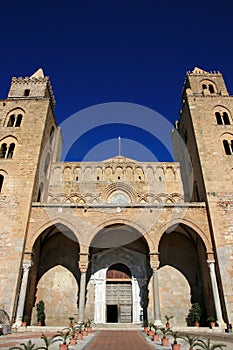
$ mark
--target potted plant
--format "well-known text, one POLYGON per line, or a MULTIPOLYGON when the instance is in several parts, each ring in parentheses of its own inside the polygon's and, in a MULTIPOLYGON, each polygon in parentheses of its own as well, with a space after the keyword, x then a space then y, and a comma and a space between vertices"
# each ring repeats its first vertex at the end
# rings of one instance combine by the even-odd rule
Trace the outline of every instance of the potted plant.
POLYGON ((189 311, 188 318, 187 316, 188 322, 189 324, 194 325, 198 327, 199 325, 200 320, 201 316, 201 308, 198 302, 194 303, 193 303, 189 311))
POLYGON ((26 315, 23 316, 22 325, 24 327, 26 327, 28 323, 29 319, 30 318, 26 315))
POLYGON ((169 321, 173 318, 172 314, 171 316, 165 315, 166 323, 166 327, 169 328, 170 328, 170 324, 169 321))
POLYGON ((199 345, 199 340, 201 339, 196 336, 189 336, 188 334, 184 336, 183 339, 187 342, 189 346, 189 350, 193 350, 194 348, 195 347, 199 345))
POLYGON ((169 328, 164 327, 160 327, 159 329, 163 335, 162 339, 161 340, 162 345, 168 345, 168 343, 169 339, 165 336, 171 332, 171 329, 169 328))
POLYGON ((68 330, 69 330, 70 344, 71 345, 75 345, 77 342, 76 336, 77 330, 77 326, 73 326, 75 325, 72 323, 72 327, 71 325, 68 330))
POLYGON ((83 327, 84 323, 83 322, 79 322, 78 324, 77 322, 77 328, 76 326, 77 332, 77 338, 78 340, 82 340, 83 336, 82 331, 83 331, 83 327))
POLYGON ((44 334, 42 333, 41 339, 44 341, 44 346, 40 348, 48 350, 50 346, 51 345, 55 342, 59 341, 59 339, 57 339, 57 335, 51 336, 53 337, 48 337, 44 334))
POLYGON ((213 316, 211 316, 207 318, 207 322, 211 323, 210 324, 210 328, 212 328, 216 326, 216 318, 213 316))
POLYGON ((148 320, 146 319, 144 319, 143 324, 144 328, 144 332, 147 333, 149 330, 148 324, 148 320))
POLYGON ((209 338, 206 343, 205 341, 200 339, 198 345, 201 349, 206 350, 213 350, 218 349, 223 350, 223 347, 226 347, 226 345, 221 343, 217 344, 211 345, 210 340, 209 338))
POLYGON ((67 340, 69 339, 70 331, 70 330, 66 328, 61 331, 60 330, 56 336, 55 335, 56 339, 57 339, 62 341, 61 345, 60 343, 59 346, 60 350, 68 350, 68 345, 67 340))
POLYGON ((91 326, 93 322, 93 320, 89 319, 88 318, 86 323, 87 327, 87 332, 91 332, 92 331, 92 327, 91 326))
POLYGON ((70 327, 74 326, 73 325, 73 323, 74 317, 70 316, 72 317, 69 317, 70 323, 70 327))
POLYGON ((9 348, 9 350, 35 350, 40 349, 39 347, 35 347, 36 344, 34 342, 33 344, 31 340, 27 340, 29 341, 25 344, 26 343, 20 343, 20 346, 14 346, 9 348))
POLYGON ((149 337, 150 336, 154 335, 154 331, 152 329, 153 325, 154 326, 153 322, 149 322, 148 327, 149 325, 149 329, 147 333, 149 337))
POLYGON ((154 324, 153 325, 154 333, 153 337, 153 341, 158 341, 159 336, 157 332, 159 330, 159 326, 158 326, 154 324))
POLYGON ((41 300, 36 304, 37 316, 37 321, 39 326, 44 326, 45 324, 45 314, 44 309, 45 309, 44 305, 44 301, 42 300, 41 300))
POLYGON ((179 335, 179 332, 175 331, 171 331, 170 333, 174 340, 172 346, 172 350, 180 350, 180 344, 177 343, 177 339, 179 338, 183 338, 179 335))

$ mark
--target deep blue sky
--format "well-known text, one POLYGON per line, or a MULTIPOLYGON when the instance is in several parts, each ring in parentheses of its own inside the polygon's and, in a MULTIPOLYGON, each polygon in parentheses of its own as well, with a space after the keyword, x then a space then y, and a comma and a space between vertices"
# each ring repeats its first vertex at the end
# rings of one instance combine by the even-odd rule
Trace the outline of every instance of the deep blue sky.
MULTIPOLYGON (((29 76, 40 67, 50 77, 57 103, 54 110, 59 124, 71 115, 82 109, 96 104, 112 102, 131 102, 151 108, 172 122, 177 119, 181 103, 181 93, 186 71, 191 70, 196 66, 208 71, 217 70, 223 73, 229 92, 233 93, 233 6, 229 0, 215 1, 198 1, 193 2, 169 0, 165 1, 147 0, 107 0, 45 1, 35 2, 26 0, 22 2, 14 0, 1 3, 0 28, 1 38, 0 61, 0 99, 6 98, 12 76, 29 76)), ((110 127, 87 132, 87 136, 72 154, 71 159, 83 158, 82 150, 87 149, 88 140, 96 138, 96 143, 101 143, 101 133, 104 139, 115 139, 120 136, 142 143, 143 138, 138 137, 134 129, 110 127)), ((153 151, 158 160, 171 160, 156 142, 153 151)), ((127 149, 122 141, 123 155, 127 156, 127 149)), ((144 146, 149 149, 154 146, 148 145, 149 140, 144 146)), ((140 159, 138 150, 134 158, 140 159)), ((108 145, 109 149, 113 143, 108 145)))

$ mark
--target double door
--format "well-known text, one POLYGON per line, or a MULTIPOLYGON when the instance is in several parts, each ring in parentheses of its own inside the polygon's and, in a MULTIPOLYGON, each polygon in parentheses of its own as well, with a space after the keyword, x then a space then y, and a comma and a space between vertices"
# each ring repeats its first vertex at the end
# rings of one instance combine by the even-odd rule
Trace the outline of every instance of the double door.
POLYGON ((112 323, 132 323, 132 289, 131 282, 114 282, 108 283, 107 281, 106 288, 106 298, 107 322, 112 323))

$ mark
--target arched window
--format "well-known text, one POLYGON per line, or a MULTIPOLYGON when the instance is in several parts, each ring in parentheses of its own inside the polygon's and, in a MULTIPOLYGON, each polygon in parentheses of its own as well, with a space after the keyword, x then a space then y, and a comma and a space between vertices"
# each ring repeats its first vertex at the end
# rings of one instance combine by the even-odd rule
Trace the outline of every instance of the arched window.
POLYGON ((131 273, 130 269, 125 265, 121 263, 117 263, 109 267, 108 271, 107 269, 106 279, 111 280, 130 280, 132 276, 131 273))
POLYGON ((24 92, 24 96, 26 97, 30 95, 30 89, 25 89, 24 92))
POLYGON ((15 125, 15 127, 20 127, 21 123, 23 117, 22 114, 19 114, 17 117, 15 125))
POLYGON ((8 150, 7 157, 8 158, 12 158, 13 157, 13 153, 15 148, 15 144, 13 143, 11 143, 8 150))
POLYGON ((8 144, 4 143, 1 145, 0 154, 0 158, 5 158, 7 151, 7 145, 8 144))
POLYGON ((218 125, 222 125, 223 124, 221 114, 219 112, 215 112, 216 120, 218 125))
POLYGON ((209 84, 209 92, 212 93, 210 94, 215 93, 214 88, 212 84, 209 84))
POLYGON ((22 120, 23 116, 22 114, 18 114, 16 118, 15 114, 11 114, 13 115, 10 115, 7 125, 7 127, 20 127, 22 120))
POLYGON ((231 155, 232 152, 229 144, 227 140, 223 140, 223 144, 225 151, 226 155, 231 155))
POLYGON ((230 122, 229 117, 227 113, 228 112, 223 112, 223 121, 225 125, 230 125, 230 122))
POLYGON ((206 84, 202 84, 202 88, 203 90, 207 89, 207 85, 206 84))
POLYGON ((0 174, 0 193, 1 193, 3 185, 4 180, 4 176, 0 174))
POLYGON ((7 127, 13 127, 14 125, 15 119, 15 115, 13 114, 11 115, 10 116, 8 122, 7 127))

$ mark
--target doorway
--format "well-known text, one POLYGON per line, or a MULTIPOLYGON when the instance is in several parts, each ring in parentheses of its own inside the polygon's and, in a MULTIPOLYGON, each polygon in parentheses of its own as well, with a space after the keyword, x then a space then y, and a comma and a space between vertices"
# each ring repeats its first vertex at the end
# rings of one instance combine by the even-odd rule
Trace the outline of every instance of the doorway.
POLYGON ((118 305, 107 305, 107 323, 118 323, 118 305))

